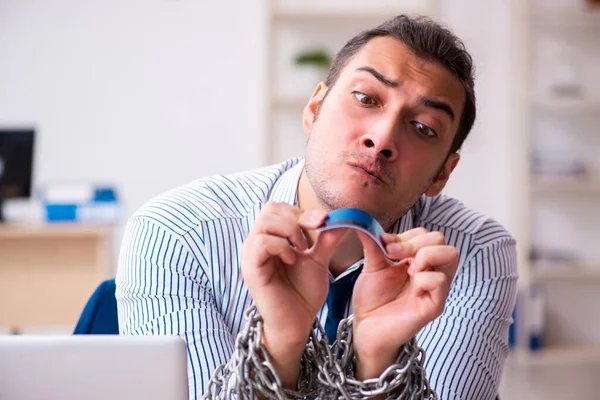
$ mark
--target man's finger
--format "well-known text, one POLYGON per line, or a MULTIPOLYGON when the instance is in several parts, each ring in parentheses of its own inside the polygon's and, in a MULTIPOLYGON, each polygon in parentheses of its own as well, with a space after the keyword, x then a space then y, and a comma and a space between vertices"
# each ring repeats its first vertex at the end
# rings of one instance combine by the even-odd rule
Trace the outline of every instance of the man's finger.
POLYGON ((290 215, 286 216, 270 214, 264 214, 256 221, 254 229, 257 235, 266 234, 286 239, 295 247, 301 251, 307 250, 308 242, 298 223, 294 217, 290 215))
POLYGON ((429 322, 436 318, 442 314, 449 291, 449 282, 445 274, 440 272, 426 271, 412 276, 412 285, 413 296, 420 297, 424 300, 420 309, 429 322))
POLYGON ((418 235, 406 241, 395 242, 387 245, 386 249, 391 259, 401 259, 409 257, 414 257, 420 249, 430 246, 445 245, 445 238, 443 234, 439 232, 427 232, 427 233, 418 235))
POLYGON ((291 265, 296 262, 296 254, 285 239, 275 236, 264 234, 259 234, 251 244, 255 248, 256 260, 257 264, 260 265, 264 264, 270 257, 278 257, 285 263, 291 265))
POLYGON ((296 220, 302 211, 297 207, 287 203, 279 202, 268 202, 261 208, 261 213, 273 215, 277 215, 285 217, 291 219, 296 220))
POLYGON ((390 265, 390 261, 386 257, 381 249, 374 241, 370 236, 360 231, 356 231, 357 234, 363 246, 364 252, 364 264, 363 271, 368 272, 374 272, 386 268, 390 265))
POLYGON ((408 272, 412 275, 423 271, 432 270, 444 273, 449 281, 452 281, 455 274, 458 263, 459 255, 458 250, 452 246, 431 246, 420 250, 412 262, 408 272))
POLYGON ((304 211, 299 215, 298 220, 298 224, 303 228, 309 230, 313 230, 321 226, 327 217, 327 212, 319 209, 309 210, 304 211))
POLYGON ((410 240, 414 238, 425 234, 429 232, 428 230, 422 227, 418 227, 399 234, 385 233, 381 236, 382 240, 386 245, 393 243, 405 242, 410 240))

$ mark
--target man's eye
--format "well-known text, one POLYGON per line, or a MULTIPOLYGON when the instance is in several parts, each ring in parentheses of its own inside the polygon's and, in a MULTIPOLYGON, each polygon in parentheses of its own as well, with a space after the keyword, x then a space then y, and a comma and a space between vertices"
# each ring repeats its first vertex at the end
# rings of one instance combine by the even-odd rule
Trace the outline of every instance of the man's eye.
POLYGON ((412 123, 417 129, 420 135, 426 137, 431 138, 436 137, 438 136, 436 132, 431 128, 419 122, 416 121, 412 123))
POLYGON ((353 92, 353 93, 356 98, 361 104, 366 105, 372 106, 377 105, 377 101, 371 97, 363 93, 357 91, 353 92))

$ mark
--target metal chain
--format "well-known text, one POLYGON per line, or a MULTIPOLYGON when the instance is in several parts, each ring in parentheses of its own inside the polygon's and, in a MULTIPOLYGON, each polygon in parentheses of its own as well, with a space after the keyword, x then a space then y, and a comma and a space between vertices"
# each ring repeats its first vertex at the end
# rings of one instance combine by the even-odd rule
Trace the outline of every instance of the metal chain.
POLYGON ((263 319, 255 311, 257 307, 250 307, 245 314, 248 322, 237 336, 234 353, 229 362, 218 367, 214 373, 203 399, 207 400, 220 399, 256 399, 258 394, 269 399, 342 399, 346 400, 363 399, 371 399, 377 396, 386 395, 386 399, 412 400, 430 399, 437 400, 437 395, 429 386, 424 368, 425 353, 417 344, 414 338, 407 342, 402 348, 395 364, 386 369, 380 377, 361 381, 354 379, 354 351, 352 345, 352 329, 353 315, 341 321, 338 328, 336 341, 330 347, 325 332, 318 320, 315 321, 301 360, 300 376, 296 390, 284 389, 267 352, 261 341, 263 319))
POLYGON ((429 385, 423 365, 425 360, 425 352, 417 344, 414 338, 403 345, 396 362, 385 370, 380 377, 361 381, 354 379, 354 353, 352 345, 352 328, 353 316, 341 321, 338 327, 337 338, 330 350, 322 327, 318 324, 319 337, 313 330, 309 342, 322 350, 314 352, 317 356, 314 362, 318 369, 319 391, 318 399, 371 399, 385 394, 387 399, 437 399, 437 395, 429 385), (325 352, 327 356, 323 356, 325 352))
MULTIPOLYGON (((215 371, 202 399, 257 399, 257 393, 269 399, 306 399, 309 394, 282 388, 282 383, 272 364, 268 353, 262 342, 262 329, 263 321, 259 314, 255 313, 256 307, 254 306, 246 310, 245 316, 248 321, 239 333, 236 339, 234 352, 228 363, 220 365, 215 371)), ((298 382, 311 382, 302 371, 298 382)))

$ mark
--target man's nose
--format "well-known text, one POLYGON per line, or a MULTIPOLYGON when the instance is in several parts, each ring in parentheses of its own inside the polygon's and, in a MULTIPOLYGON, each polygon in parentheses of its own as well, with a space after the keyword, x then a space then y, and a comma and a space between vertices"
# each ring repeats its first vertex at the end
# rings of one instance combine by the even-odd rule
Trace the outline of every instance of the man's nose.
POLYGON ((397 150, 394 138, 394 131, 393 127, 387 129, 380 126, 372 131, 364 134, 361 138, 361 147, 367 148, 369 152, 373 152, 382 157, 387 161, 393 161, 397 156, 397 150))

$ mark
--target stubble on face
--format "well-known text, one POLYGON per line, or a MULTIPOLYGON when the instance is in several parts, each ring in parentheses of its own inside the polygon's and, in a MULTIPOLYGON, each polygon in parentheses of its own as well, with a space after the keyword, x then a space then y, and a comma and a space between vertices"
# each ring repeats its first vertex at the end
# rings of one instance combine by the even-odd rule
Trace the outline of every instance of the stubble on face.
MULTIPOLYGON (((371 196, 346 196, 343 186, 350 183, 344 181, 341 170, 348 163, 362 161, 373 164, 384 175, 388 178, 386 183, 389 187, 379 189, 389 193, 395 192, 398 178, 387 163, 379 158, 374 160, 371 156, 354 152, 344 151, 337 156, 331 154, 325 146, 320 145, 320 135, 326 135, 328 132, 320 132, 319 125, 316 119, 308 139, 304 169, 309 182, 317 198, 325 209, 330 210, 349 207, 358 208, 370 213, 383 227, 388 228, 392 225, 410 209, 435 180, 439 174, 438 172, 417 188, 405 188, 400 190, 398 194, 386 202, 385 196, 381 196, 382 202, 371 196)), ((366 180, 360 183, 366 194, 373 183, 366 180)))

